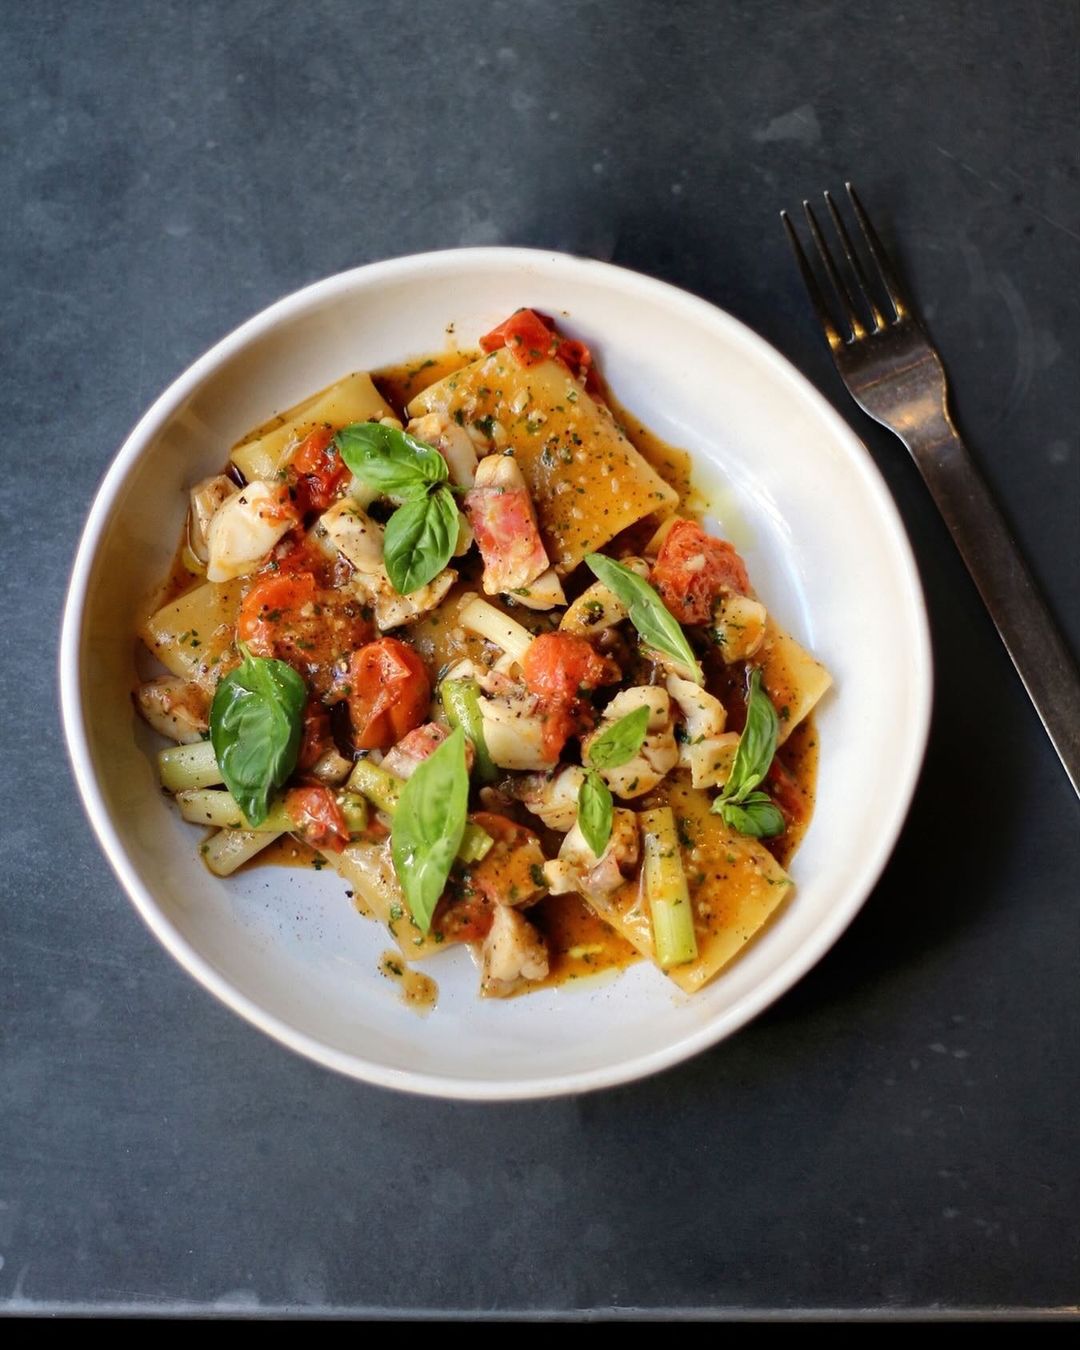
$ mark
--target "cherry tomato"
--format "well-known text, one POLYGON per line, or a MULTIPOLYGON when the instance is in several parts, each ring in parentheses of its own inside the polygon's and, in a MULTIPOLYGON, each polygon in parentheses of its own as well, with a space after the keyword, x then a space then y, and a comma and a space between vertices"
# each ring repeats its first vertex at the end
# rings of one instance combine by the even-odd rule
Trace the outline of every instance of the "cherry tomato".
POLYGON ((343 815, 332 792, 326 787, 309 786, 291 789, 285 795, 285 809, 305 841, 317 848, 328 848, 339 853, 349 841, 349 832, 343 815))
POLYGON ((535 638, 526 651, 523 664, 523 673, 527 688, 543 700, 569 700, 578 698, 582 690, 588 690, 620 678, 620 672, 611 660, 598 654, 587 639, 566 633, 545 633, 535 638))
POLYGON ((314 576, 309 572, 297 572, 286 575, 270 574, 257 579, 242 602, 237 623, 237 638, 248 645, 255 655, 266 657, 279 656, 279 646, 288 643, 294 626, 301 621, 303 607, 314 604, 316 585, 314 576))
POLYGON ((324 693, 329 687, 333 663, 368 640, 372 630, 359 600, 342 590, 320 587, 312 572, 279 566, 277 570, 261 574, 243 600, 237 623, 237 639, 246 643, 254 655, 281 659, 309 678, 317 693, 324 693))
POLYGON ((522 366, 530 366, 555 355, 558 342, 551 323, 545 323, 535 311, 522 307, 495 328, 480 338, 481 349, 486 353, 506 346, 522 366))
POLYGON ((620 671, 613 661, 598 654, 586 639, 565 633, 549 633, 536 637, 526 652, 522 668, 526 686, 539 698, 544 715, 544 750, 549 759, 556 760, 568 736, 588 729, 592 722, 591 711, 581 698, 581 693, 620 678, 620 671))
POLYGON ((431 684, 423 661, 413 648, 393 637, 385 637, 355 650, 350 660, 348 702, 357 748, 386 750, 426 720, 431 697, 431 684))
POLYGON ((680 519, 667 533, 651 573, 651 581, 666 606, 678 622, 688 624, 705 624, 709 622, 720 594, 725 591, 747 594, 750 588, 745 563, 730 543, 710 537, 695 523, 680 519))
POLYGON ((330 506, 337 496, 340 485, 348 472, 333 442, 335 432, 332 427, 323 425, 314 429, 301 442, 292 456, 290 467, 296 478, 296 504, 304 515, 313 510, 321 511, 330 506))
POLYGON ((553 319, 525 307, 516 312, 480 339, 481 349, 487 352, 507 347, 521 366, 528 367, 550 357, 563 363, 577 379, 585 379, 592 374, 592 356, 587 346, 578 340, 563 338, 556 332, 553 319))

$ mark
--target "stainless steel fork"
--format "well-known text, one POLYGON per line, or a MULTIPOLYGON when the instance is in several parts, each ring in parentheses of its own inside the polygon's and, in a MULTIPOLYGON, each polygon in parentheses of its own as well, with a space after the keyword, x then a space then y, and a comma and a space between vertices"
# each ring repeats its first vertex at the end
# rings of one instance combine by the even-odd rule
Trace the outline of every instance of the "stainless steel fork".
POLYGON ((951 419, 944 368, 898 282, 892 266, 850 182, 846 189, 876 274, 871 281, 830 193, 823 196, 858 294, 857 299, 828 245, 808 201, 803 203, 810 232, 833 292, 831 305, 825 297, 786 211, 780 214, 799 267, 841 377, 852 396, 869 416, 895 433, 912 454, 1074 787, 1080 796, 1080 678, 1064 642, 987 487, 951 419), (892 310, 882 309, 876 292, 888 298, 892 310))

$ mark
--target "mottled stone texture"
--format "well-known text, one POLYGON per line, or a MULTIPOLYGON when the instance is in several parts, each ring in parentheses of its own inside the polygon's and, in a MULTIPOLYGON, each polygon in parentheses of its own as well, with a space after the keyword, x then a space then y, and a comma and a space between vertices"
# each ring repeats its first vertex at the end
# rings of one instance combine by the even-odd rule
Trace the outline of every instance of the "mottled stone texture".
POLYGON ((897 250, 953 374, 959 417, 1074 645, 1080 646, 1077 300, 1080 206, 1076 168, 1077 6, 909 0, 909 4, 551 0, 471 4, 6 3, 0 25, 0 293, 3 297, 3 689, 0 1194, 0 1293, 8 1310, 184 1306, 225 1310, 548 1311, 1045 1306, 1077 1301, 1078 942, 1078 807, 912 465, 843 396, 778 229, 777 209, 853 176, 897 250), (414 1100, 346 1082, 290 1055, 203 994, 146 933, 95 846, 69 780, 56 713, 54 655, 60 605, 77 533, 108 459, 151 398, 221 334, 286 291, 350 265, 415 250, 495 241, 566 248, 657 274, 723 304, 787 352, 865 437, 901 505, 928 585, 937 657, 937 702, 929 757, 910 822, 886 875, 850 932, 796 991, 730 1042, 655 1080, 585 1099, 491 1109, 414 1100))

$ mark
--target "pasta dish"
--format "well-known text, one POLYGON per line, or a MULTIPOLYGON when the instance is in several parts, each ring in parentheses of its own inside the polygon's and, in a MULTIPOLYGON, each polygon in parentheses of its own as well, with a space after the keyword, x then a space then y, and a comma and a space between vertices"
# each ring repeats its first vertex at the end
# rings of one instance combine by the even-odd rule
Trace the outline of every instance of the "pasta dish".
POLYGON ((177 561, 138 632, 158 668, 134 692, 139 712, 170 744, 157 755, 159 778, 185 820, 202 828, 201 857, 218 877, 266 858, 338 872, 358 909, 383 925, 396 945, 380 968, 393 975, 464 942, 476 958, 482 995, 501 998, 647 959, 687 994, 702 988, 771 919, 793 889, 786 868, 811 815, 817 750, 811 711, 831 682, 825 669, 770 615, 733 544, 708 530, 683 457, 632 422, 604 386, 587 347, 526 308, 481 338, 479 353, 434 356, 405 367, 349 374, 233 446, 224 472, 193 484, 177 561))

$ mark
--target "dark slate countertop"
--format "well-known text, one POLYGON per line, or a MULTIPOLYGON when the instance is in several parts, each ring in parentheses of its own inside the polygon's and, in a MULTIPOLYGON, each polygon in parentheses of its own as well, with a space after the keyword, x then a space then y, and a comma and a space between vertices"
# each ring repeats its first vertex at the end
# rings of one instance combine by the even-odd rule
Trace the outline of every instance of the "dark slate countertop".
POLYGON ((1060 1308, 1078 1301, 1080 811, 913 466, 844 396, 808 310, 778 225, 777 209, 853 177, 883 226, 947 360, 961 423, 1070 639, 1080 649, 1077 7, 1052 3, 647 3, 444 4, 54 3, 6 6, 0 48, 0 288, 4 297, 3 686, 0 991, 0 1301, 6 1312, 182 1310, 225 1313, 782 1313, 794 1310, 1060 1308), (92 495, 111 456, 152 397, 227 330, 291 289, 357 263, 424 249, 492 242, 547 246, 604 258, 678 283, 729 309, 786 352, 865 437, 906 518, 929 596, 937 661, 937 699, 928 759, 909 823, 886 874, 850 931, 795 991, 729 1042, 658 1078, 592 1097, 493 1108, 410 1099, 334 1077, 272 1043, 197 988, 146 932, 92 840, 67 769, 56 707, 55 647, 68 567, 92 495))

